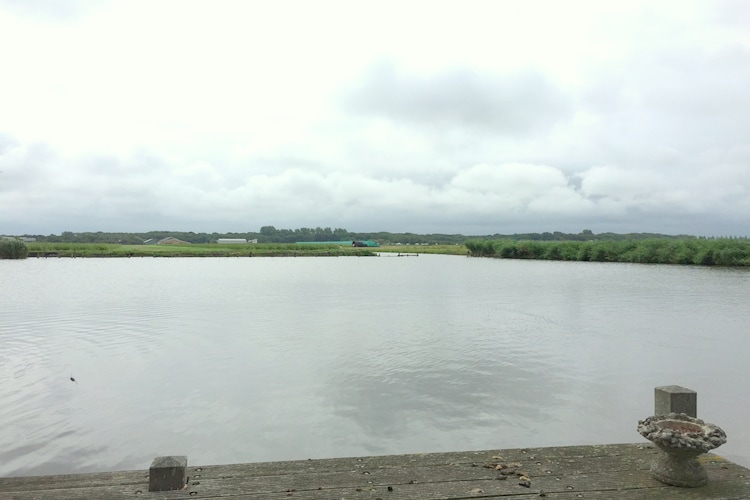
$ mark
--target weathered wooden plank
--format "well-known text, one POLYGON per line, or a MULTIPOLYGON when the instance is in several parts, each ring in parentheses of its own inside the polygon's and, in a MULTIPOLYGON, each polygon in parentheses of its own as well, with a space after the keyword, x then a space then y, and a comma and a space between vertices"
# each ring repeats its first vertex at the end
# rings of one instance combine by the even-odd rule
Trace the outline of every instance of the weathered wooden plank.
POLYGON ((139 485, 119 485, 84 487, 53 489, 42 489, 27 491, 17 491, 7 492, 0 490, 0 499, 27 500, 75 500, 98 499, 110 499, 114 500, 128 498, 139 498, 142 494, 144 498, 162 500, 180 498, 180 494, 175 497, 174 493, 183 493, 186 498, 192 498, 187 491, 179 492, 148 492, 148 480, 139 485))
MULTIPOLYGON (((459 498, 473 491, 477 497, 479 488, 486 495, 527 495, 529 491, 539 488, 566 496, 572 491, 577 493, 615 491, 625 488, 636 488, 632 498, 644 497, 643 490, 663 486, 652 479, 647 471, 649 462, 642 460, 640 467, 634 470, 618 471, 609 468, 623 457, 611 456, 606 461, 592 460, 584 467, 589 473, 563 471, 559 474, 530 475, 532 480, 532 488, 526 489, 519 485, 515 474, 507 475, 502 473, 516 472, 522 469, 497 471, 467 464, 449 464, 428 466, 384 467, 368 474, 363 471, 352 471, 317 473, 308 471, 277 476, 242 476, 205 478, 194 478, 191 489, 204 498, 238 497, 249 492, 269 498, 276 496, 301 496, 313 498, 329 498, 334 491, 339 498, 356 493, 360 496, 364 493, 383 492, 390 486, 402 492, 396 497, 413 498, 459 498), (503 483, 493 483, 502 477, 503 483)), ((713 463, 706 463, 712 482, 730 482, 746 470, 729 462, 723 463, 717 456, 713 463)), ((720 499, 732 493, 724 485, 720 499)), ((739 497, 748 494, 746 489, 739 497)))
MULTIPOLYGON (((250 497, 276 499, 285 498, 327 499, 336 498, 387 498, 413 500, 431 498, 440 499, 477 498, 481 497, 512 498, 529 498, 529 494, 538 497, 540 490, 545 490, 547 498, 577 498, 581 494, 588 498, 595 492, 594 498, 652 499, 687 498, 747 498, 750 491, 750 485, 747 480, 739 482, 728 481, 716 474, 723 469, 718 463, 709 468, 710 481, 708 486, 694 490, 667 487, 651 479, 647 471, 637 471, 628 475, 610 472, 579 476, 570 476, 561 481, 553 477, 532 478, 532 488, 525 488, 519 485, 513 476, 505 480, 473 478, 410 484, 395 484, 363 483, 358 487, 315 487, 313 483, 296 488, 280 488, 278 484, 274 487, 247 489, 250 485, 238 488, 231 480, 209 481, 190 488, 199 498, 244 498, 250 497), (388 486, 394 488, 390 492, 388 486)), ((31 498, 121 498, 134 496, 134 490, 111 488, 59 490, 14 497, 23 500, 31 498)), ((189 491, 159 495, 149 494, 149 498, 178 498, 190 496, 189 491)), ((735 471, 747 471, 737 466, 735 471)))
MULTIPOLYGON (((453 500, 473 498, 500 498, 510 500, 538 498, 543 490, 546 499, 607 498, 627 500, 664 500, 747 499, 750 486, 746 483, 742 485, 723 482, 711 483, 704 487, 693 489, 674 488, 659 484, 642 486, 635 483, 631 488, 622 487, 592 491, 574 490, 545 489, 536 487, 499 490, 491 480, 462 485, 430 483, 425 485, 405 485, 393 487, 393 491, 381 486, 355 489, 351 488, 336 488, 317 490, 262 492, 247 491, 241 492, 225 492, 195 491, 195 496, 191 496, 189 491, 149 493, 145 487, 143 491, 144 498, 163 500, 186 498, 234 499, 245 498, 260 498, 275 500, 299 498, 309 500, 354 499, 411 500, 453 500)), ((136 490, 125 490, 114 487, 51 490, 0 495, 0 499, 11 498, 15 500, 82 500, 97 498, 117 499, 139 497, 136 490)))
POLYGON ((139 470, 135 471, 125 471, 81 474, 29 476, 6 478, 0 477, 0 492, 9 491, 18 491, 36 489, 51 489, 106 486, 117 485, 125 485, 148 484, 148 470, 139 470))
MULTIPOLYGON (((395 474, 387 477, 368 479, 352 484, 349 478, 330 474, 312 475, 302 475, 284 483, 279 491, 279 483, 260 481, 233 481, 225 483, 220 480, 209 480, 192 487, 201 497, 240 496, 242 491, 251 491, 266 498, 274 498, 284 492, 303 498, 333 498, 329 495, 335 491, 348 499, 347 493, 399 493, 388 498, 459 498, 483 495, 505 496, 510 495, 524 495, 542 489, 548 492, 566 493, 570 492, 585 493, 631 489, 664 488, 662 484, 653 479, 648 470, 572 474, 557 476, 531 476, 531 488, 521 486, 516 475, 504 476, 499 473, 493 474, 482 473, 472 476, 466 469, 454 471, 452 467, 445 467, 438 471, 443 476, 424 481, 404 481, 405 475, 395 474), (388 491, 389 485, 394 491, 388 491)), ((742 491, 746 498, 750 493, 750 482, 736 480, 736 474, 732 478, 717 466, 708 472, 712 487, 722 492, 717 498, 723 498, 733 491, 742 491)))
POLYGON ((288 498, 331 499, 380 498, 399 499, 522 498, 537 497, 543 489, 547 498, 624 498, 750 498, 750 471, 712 454, 701 456, 709 475, 709 485, 695 490, 668 487, 653 479, 648 469, 656 451, 649 445, 608 445, 403 455, 188 467, 189 482, 186 490, 160 493, 148 492, 148 471, 12 478, 0 478, 0 499, 11 498, 20 500, 41 499, 129 498, 146 494, 149 499, 190 498, 288 498), (516 475, 525 472, 532 480, 529 488, 520 485, 516 475), (510 466, 500 471, 484 465, 501 463, 510 466))
MULTIPOLYGON (((262 477, 273 483, 283 482, 286 476, 298 477, 313 474, 348 474, 354 482, 361 475, 376 477, 399 475, 407 475, 409 480, 429 481, 431 475, 438 474, 444 476, 448 467, 448 475, 481 475, 489 472, 484 466, 500 463, 507 464, 519 463, 512 469, 536 475, 577 473, 604 468, 611 471, 647 468, 651 458, 651 454, 641 456, 628 453, 598 457, 574 456, 560 460, 548 456, 520 455, 523 459, 516 462, 504 459, 505 457, 518 458, 512 454, 493 452, 476 456, 470 455, 471 460, 451 460, 451 455, 441 456, 439 460, 429 457, 424 460, 405 460, 400 456, 394 456, 392 461, 388 461, 388 457, 379 457, 375 460, 357 459, 350 461, 331 459, 317 461, 285 462, 274 468, 274 463, 248 464, 237 464, 225 466, 188 467, 188 475, 195 480, 225 479, 238 481, 249 477, 258 482, 262 477), (466 467, 476 469, 472 474, 465 472, 466 467)), ((126 471, 115 473, 101 473, 70 475, 21 477, 17 478, 0 478, 0 491, 60 488, 65 487, 69 488, 119 485, 139 485, 148 480, 148 471, 126 471)))
POLYGON ((481 491, 464 489, 453 493, 430 486, 409 491, 404 488, 400 488, 388 491, 381 488, 370 491, 335 490, 294 492, 265 494, 261 497, 270 500, 277 500, 298 498, 308 500, 355 499, 406 500, 453 500, 477 498, 500 498, 506 500, 527 500, 541 498, 540 493, 544 491, 544 498, 550 500, 559 499, 570 500, 580 498, 630 500, 704 500, 711 499, 734 500, 748 500, 748 489, 727 485, 709 485, 696 489, 675 488, 663 485, 646 488, 637 488, 629 489, 621 488, 593 491, 550 491, 532 488, 526 490, 500 493, 480 488, 481 491))
MULTIPOLYGON (((257 488, 263 485, 287 484, 291 488, 296 487, 299 481, 318 481, 321 485, 335 481, 339 486, 362 486, 361 475, 371 482, 385 478, 392 483, 413 481, 422 482, 441 481, 491 477, 512 472, 524 472, 528 475, 539 476, 547 475, 560 476, 605 470, 610 472, 639 470, 648 470, 654 450, 639 450, 638 453, 625 453, 601 457, 575 457, 562 460, 546 460, 542 457, 533 456, 533 461, 526 460, 505 471, 486 470, 483 465, 499 463, 514 464, 494 457, 512 456, 508 454, 500 455, 494 454, 480 457, 487 460, 465 462, 445 460, 438 462, 431 461, 426 465, 418 461, 408 461, 399 465, 400 456, 393 457, 393 465, 378 465, 368 466, 366 460, 356 461, 338 472, 329 472, 338 467, 328 467, 329 461, 324 461, 318 469, 316 462, 299 462, 290 469, 269 474, 269 470, 259 471, 250 464, 246 467, 238 466, 196 468, 192 474, 193 480, 211 481, 217 479, 230 480, 240 486, 257 488)), ((638 449, 633 447, 630 451, 638 449)))
POLYGON ((481 463, 492 460, 494 456, 500 455, 505 461, 514 462, 545 459, 575 457, 592 458, 608 456, 615 456, 632 453, 632 449, 654 450, 651 444, 613 444, 607 445, 573 446, 566 447, 471 451, 467 452, 454 452, 355 457, 240 464, 213 465, 200 467, 202 474, 209 474, 216 470, 225 475, 241 474, 246 475, 256 475, 266 473, 277 475, 287 473, 297 473, 306 464, 318 472, 342 470, 348 470, 353 467, 368 467, 381 466, 388 467, 410 465, 427 465, 451 463, 481 463))

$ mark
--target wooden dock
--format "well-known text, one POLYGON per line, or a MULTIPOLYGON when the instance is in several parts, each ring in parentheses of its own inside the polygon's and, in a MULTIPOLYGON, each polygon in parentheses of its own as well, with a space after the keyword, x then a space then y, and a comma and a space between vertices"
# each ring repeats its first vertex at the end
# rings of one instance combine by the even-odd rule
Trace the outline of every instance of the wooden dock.
POLYGON ((708 472, 709 484, 698 488, 679 488, 665 485, 652 478, 649 471, 650 463, 657 451, 650 442, 638 444, 623 444, 436 453, 221 465, 187 466, 187 484, 183 490, 166 492, 149 492, 149 470, 69 475, 0 478, 0 499, 115 499, 126 498, 175 499, 180 498, 354 500, 360 499, 405 500, 490 498, 517 499, 651 499, 750 499, 750 470, 710 453, 699 458, 708 472))

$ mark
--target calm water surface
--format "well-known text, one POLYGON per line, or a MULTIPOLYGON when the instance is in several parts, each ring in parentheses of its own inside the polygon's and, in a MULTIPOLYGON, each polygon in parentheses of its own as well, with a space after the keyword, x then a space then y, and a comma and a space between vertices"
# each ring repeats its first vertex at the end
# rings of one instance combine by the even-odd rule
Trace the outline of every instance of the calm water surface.
POLYGON ((718 452, 748 467, 750 448, 747 354, 750 350, 750 272, 744 270, 610 264, 516 261, 428 255, 400 258, 385 255, 379 258, 117 259, 32 259, 0 263, 0 476, 147 468, 154 456, 185 453, 192 464, 225 463, 382 454, 644 441, 636 431, 637 420, 653 414, 653 387, 676 384, 699 391, 699 416, 724 428, 729 440, 718 452))

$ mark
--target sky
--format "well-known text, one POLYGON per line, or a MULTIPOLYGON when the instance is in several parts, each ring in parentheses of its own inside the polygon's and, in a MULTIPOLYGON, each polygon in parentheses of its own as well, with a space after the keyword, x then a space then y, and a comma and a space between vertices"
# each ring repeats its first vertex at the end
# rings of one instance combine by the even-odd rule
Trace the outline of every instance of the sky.
POLYGON ((0 234, 59 234, 64 231, 144 232, 154 230, 209 232, 250 232, 269 225, 277 228, 328 227, 363 233, 376 231, 478 235, 553 231, 648 232, 713 236, 750 236, 750 3, 743 0, 578 1, 304 0, 0 0, 0 234))

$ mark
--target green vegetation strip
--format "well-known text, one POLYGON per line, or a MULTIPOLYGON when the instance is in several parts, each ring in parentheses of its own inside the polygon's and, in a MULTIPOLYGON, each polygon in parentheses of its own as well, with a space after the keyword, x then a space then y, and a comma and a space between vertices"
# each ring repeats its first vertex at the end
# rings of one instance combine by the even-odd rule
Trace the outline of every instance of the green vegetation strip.
POLYGON ((543 241, 500 239, 496 240, 471 240, 464 244, 422 245, 400 245, 384 246, 377 249, 336 245, 269 243, 247 244, 125 245, 115 244, 89 243, 35 242, 26 244, 13 241, 3 241, 0 245, 0 259, 22 259, 27 257, 236 257, 289 256, 373 256, 379 253, 469 255, 479 257, 574 261, 580 261, 750 267, 750 243, 749 239, 654 238, 647 239, 573 241, 543 241))
POLYGON ((247 244, 153 245, 129 245, 86 243, 37 243, 28 243, 28 257, 242 257, 285 256, 372 256, 377 255, 368 248, 328 245, 265 244, 247 244))
POLYGON ((24 242, 16 240, 0 240, 0 259, 25 259, 28 255, 28 248, 24 242))
POLYGON ((655 239, 612 241, 548 241, 478 240, 465 242, 471 256, 521 259, 642 263, 717 266, 750 266, 750 242, 746 239, 709 239, 686 238, 684 239, 655 239))
POLYGON ((436 254, 459 255, 467 255, 467 247, 462 244, 453 244, 449 245, 396 245, 382 246, 376 249, 378 252, 385 253, 418 254, 436 254))

